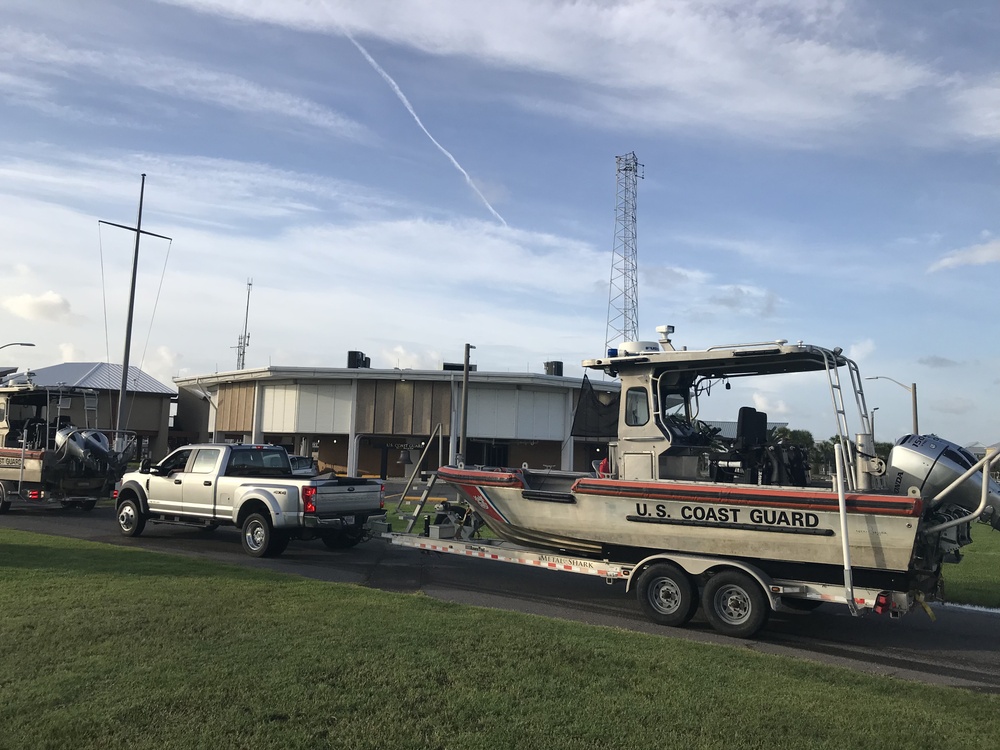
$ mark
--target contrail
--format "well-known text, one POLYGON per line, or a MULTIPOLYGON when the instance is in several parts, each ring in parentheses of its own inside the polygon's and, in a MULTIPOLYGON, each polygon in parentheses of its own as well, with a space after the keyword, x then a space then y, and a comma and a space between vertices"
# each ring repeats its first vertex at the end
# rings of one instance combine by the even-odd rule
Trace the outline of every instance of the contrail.
POLYGON ((406 97, 394 80, 371 56, 363 46, 353 38, 350 33, 343 29, 344 33, 351 42, 361 53, 373 68, 390 86, 420 128, 431 141, 450 161, 463 176, 466 182, 481 200, 490 212, 503 226, 507 227, 508 223, 504 219, 493 207, 477 187, 469 175, 450 152, 439 143, 430 133, 424 125, 406 97))

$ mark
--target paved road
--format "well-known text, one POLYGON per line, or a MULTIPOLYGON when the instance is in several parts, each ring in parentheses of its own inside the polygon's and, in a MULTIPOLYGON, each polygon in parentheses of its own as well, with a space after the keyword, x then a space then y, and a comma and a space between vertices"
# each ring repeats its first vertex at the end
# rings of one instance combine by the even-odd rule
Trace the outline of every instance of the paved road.
POLYGON ((394 591, 419 591, 442 600, 524 612, 694 641, 729 644, 763 653, 778 654, 838 665, 868 673, 887 675, 934 684, 964 687, 983 692, 1000 693, 1000 651, 996 647, 996 635, 1000 627, 1000 614, 935 605, 936 623, 919 610, 897 621, 874 615, 853 619, 844 607, 825 605, 809 615, 773 615, 766 629, 753 641, 734 640, 716 634, 698 615, 687 629, 671 629, 653 625, 643 617, 633 596, 625 594, 623 583, 609 585, 600 579, 453 556, 425 554, 373 540, 352 550, 332 552, 317 542, 293 542, 281 558, 265 560, 250 559, 241 550, 238 530, 224 527, 211 534, 185 527, 148 525, 142 537, 127 540, 118 534, 111 508, 99 508, 87 514, 82 511, 16 507, 0 518, 0 526, 192 556, 294 574, 327 581, 353 583, 394 591))

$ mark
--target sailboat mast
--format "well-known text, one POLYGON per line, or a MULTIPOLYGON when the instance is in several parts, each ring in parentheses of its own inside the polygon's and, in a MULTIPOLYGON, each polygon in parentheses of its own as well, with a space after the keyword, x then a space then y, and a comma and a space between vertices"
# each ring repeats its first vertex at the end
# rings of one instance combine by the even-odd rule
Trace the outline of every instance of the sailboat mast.
POLYGON ((119 397, 115 429, 116 435, 120 437, 123 424, 129 367, 130 351, 138 264, 144 192, 145 172, 141 176, 141 182, 138 215, 135 230, 135 239, 126 327, 122 368, 122 374, 119 397))

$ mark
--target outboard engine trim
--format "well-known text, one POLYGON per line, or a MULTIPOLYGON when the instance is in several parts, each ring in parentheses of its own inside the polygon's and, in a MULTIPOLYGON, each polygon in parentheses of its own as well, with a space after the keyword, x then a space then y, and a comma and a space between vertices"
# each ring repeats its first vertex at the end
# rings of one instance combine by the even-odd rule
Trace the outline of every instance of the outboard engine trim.
MULTIPOLYGON (((909 435, 898 440, 889 455, 886 477, 889 486, 895 494, 906 494, 911 487, 916 487, 927 503, 933 502, 935 496, 971 468, 978 460, 962 446, 932 435, 909 435)), ((983 473, 978 471, 946 496, 941 511, 950 505, 959 507, 970 513, 976 510, 981 503, 983 486, 983 473)), ((994 529, 1000 530, 1000 484, 988 478, 987 497, 987 506, 979 520, 991 524, 994 529)))

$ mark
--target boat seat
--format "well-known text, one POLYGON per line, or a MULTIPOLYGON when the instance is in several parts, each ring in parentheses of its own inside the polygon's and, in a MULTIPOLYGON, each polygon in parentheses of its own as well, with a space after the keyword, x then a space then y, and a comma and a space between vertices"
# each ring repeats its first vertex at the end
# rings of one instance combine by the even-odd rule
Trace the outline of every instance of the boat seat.
POLYGON ((740 407, 737 422, 736 436, 732 448, 727 452, 710 455, 710 471, 713 481, 722 482, 737 482, 755 484, 771 484, 774 478, 774 461, 768 460, 767 447, 767 414, 749 406, 740 407))

